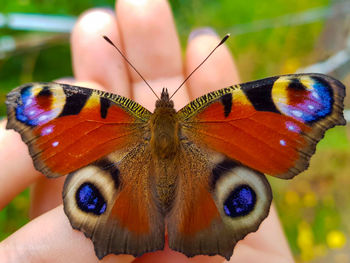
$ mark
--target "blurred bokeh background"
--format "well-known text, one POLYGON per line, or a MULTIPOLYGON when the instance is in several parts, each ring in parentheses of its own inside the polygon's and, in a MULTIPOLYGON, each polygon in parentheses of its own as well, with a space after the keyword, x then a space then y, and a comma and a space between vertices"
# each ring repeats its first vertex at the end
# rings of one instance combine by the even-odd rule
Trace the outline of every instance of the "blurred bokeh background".
MULTIPOLYGON (((231 38, 226 43, 234 54, 242 80, 247 81, 274 75, 299 72, 319 72, 329 74, 339 79, 350 88, 350 0, 320 0, 271 0, 267 1, 253 0, 223 0, 219 1, 205 0, 172 0, 171 4, 183 48, 186 43, 188 34, 195 28, 210 26, 220 34, 231 33, 231 38)), ((273 188, 275 203, 291 248, 297 262, 350 262, 350 130, 347 126, 334 128, 327 133, 324 140, 320 143, 307 171, 292 180, 286 181, 273 178, 269 178, 273 188)), ((48 81, 61 77, 72 76, 71 59, 69 43, 69 33, 78 15, 88 8, 99 7, 114 8, 114 0, 15 0, 1 1, 0 8, 0 117, 4 117, 6 113, 5 104, 6 93, 22 83, 34 81, 48 81)), ((27 189, 0 212, 0 241, 28 222, 29 198, 29 190, 27 189)), ((350 106, 350 99, 346 97, 346 107, 350 106)), ((350 119, 348 110, 345 115, 350 119)))

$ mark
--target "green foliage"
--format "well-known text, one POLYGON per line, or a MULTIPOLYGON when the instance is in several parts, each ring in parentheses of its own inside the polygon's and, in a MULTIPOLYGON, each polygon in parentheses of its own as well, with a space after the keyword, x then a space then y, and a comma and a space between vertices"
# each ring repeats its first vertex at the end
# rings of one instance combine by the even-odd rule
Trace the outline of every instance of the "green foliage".
MULTIPOLYGON (((279 27, 278 21, 272 22, 273 28, 263 30, 256 32, 234 35, 226 43, 231 49, 236 59, 241 76, 244 81, 252 80, 282 73, 291 73, 300 66, 308 64, 314 58, 312 51, 318 36, 322 28, 322 22, 312 23, 301 26, 287 26, 279 27)), ((228 33, 234 33, 237 26, 244 24, 258 22, 262 19, 269 19, 295 13, 312 8, 325 6, 329 1, 323 0, 304 1, 298 0, 289 1, 288 6, 283 0, 261 1, 254 1, 238 0, 234 1, 226 0, 219 1, 199 0, 186 1, 182 0, 171 1, 171 2, 182 45, 185 46, 188 34, 195 28, 209 26, 215 29, 221 35, 228 33)), ((32 81, 47 81, 64 76, 72 75, 68 43, 34 51, 30 50, 22 54, 16 55, 7 59, 0 61, 0 116, 5 114, 4 102, 6 93, 21 83, 32 81), (27 64, 32 65, 29 73, 27 64)), ((20 0, 16 1, 5 1, 0 10, 5 13, 17 12, 70 15, 77 15, 89 8, 96 7, 106 7, 113 8, 115 1, 108 0, 100 1, 96 0, 84 1, 59 1, 20 0)), ((0 29, 0 35, 7 34, 21 34, 21 32, 12 32, 7 29, 0 29)))
POLYGON ((4 13, 13 13, 11 12, 20 13, 35 13, 44 14, 67 15, 78 15, 87 9, 95 7, 114 7, 114 0, 80 0, 76 1, 64 0, 18 0, 16 1, 4 1, 1 3, 1 7, 0 11, 4 13))
POLYGON ((29 221, 28 217, 29 205, 29 188, 15 198, 10 204, 0 211, 0 240, 4 239, 29 221))
MULTIPOLYGON (((348 175, 350 171, 350 149, 336 149, 329 147, 319 147, 315 155, 312 157, 309 169, 298 176, 296 180, 284 181, 274 178, 269 178, 274 193, 274 197, 285 232, 294 255, 303 262, 323 257, 333 250, 338 251, 347 251, 344 247, 344 243, 349 236, 349 221, 350 209, 348 205, 350 198, 348 191, 349 180, 348 175)), ((334 262, 332 260, 323 262, 334 262)))
POLYGON ((325 139, 320 142, 317 146, 317 149, 335 149, 342 150, 346 151, 350 149, 350 146, 349 141, 347 138, 346 132, 346 128, 344 127, 336 127, 332 129, 331 129, 326 132, 325 139))

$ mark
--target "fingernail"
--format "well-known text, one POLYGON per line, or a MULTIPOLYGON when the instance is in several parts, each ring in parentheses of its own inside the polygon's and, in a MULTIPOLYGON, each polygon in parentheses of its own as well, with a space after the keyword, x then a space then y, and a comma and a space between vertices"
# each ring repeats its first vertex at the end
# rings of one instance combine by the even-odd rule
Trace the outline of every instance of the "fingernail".
POLYGON ((192 31, 189 36, 188 41, 190 41, 199 36, 204 35, 210 35, 218 37, 218 35, 216 31, 213 28, 209 27, 201 27, 203 28, 198 28, 192 31))
POLYGON ((63 77, 62 77, 58 79, 52 81, 54 82, 66 84, 68 84, 72 85, 75 81, 74 77, 69 76, 63 77))

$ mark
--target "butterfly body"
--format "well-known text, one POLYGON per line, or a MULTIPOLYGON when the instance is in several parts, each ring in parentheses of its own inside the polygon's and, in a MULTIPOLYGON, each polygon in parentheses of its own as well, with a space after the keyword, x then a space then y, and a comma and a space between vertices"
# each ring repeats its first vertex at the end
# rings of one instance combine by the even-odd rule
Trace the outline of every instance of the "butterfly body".
POLYGON ((177 170, 176 165, 178 163, 178 159, 177 155, 180 147, 180 128, 177 120, 173 102, 169 100, 168 92, 164 89, 161 96, 161 99, 156 102, 156 108, 149 121, 151 133, 150 143, 149 145, 151 153, 153 171, 156 188, 156 192, 164 213, 169 210, 170 207, 173 200, 177 177, 175 171, 177 170))
POLYGON ((93 241, 96 254, 100 259, 110 253, 139 255, 164 248, 166 227, 170 247, 191 257, 199 254, 214 255, 218 254, 230 259, 235 244, 249 233, 257 230, 260 224, 268 214, 272 198, 271 188, 264 174, 289 179, 306 169, 318 142, 330 127, 346 124, 342 114, 345 88, 338 80, 319 74, 301 74, 280 76, 228 87, 199 97, 177 112, 165 88, 152 113, 131 99, 101 91, 54 83, 34 83, 21 86, 9 93, 7 98, 8 114, 7 128, 13 128, 21 134, 23 141, 27 143, 36 168, 50 178, 68 174, 63 191, 64 210, 73 228, 80 230, 93 241))
POLYGON ((180 142, 180 127, 174 107, 173 101, 170 102, 168 92, 165 88, 161 95, 161 99, 156 102, 156 106, 155 110, 150 119, 150 125, 151 133, 150 146, 152 150, 152 156, 157 159, 169 159, 173 158, 179 150, 180 142))

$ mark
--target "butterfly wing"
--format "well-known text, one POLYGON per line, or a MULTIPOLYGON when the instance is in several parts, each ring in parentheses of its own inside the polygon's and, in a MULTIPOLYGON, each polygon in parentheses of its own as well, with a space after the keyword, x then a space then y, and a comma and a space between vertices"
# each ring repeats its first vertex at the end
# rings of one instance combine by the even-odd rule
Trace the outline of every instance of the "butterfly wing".
POLYGON ((21 134, 23 140, 28 146, 36 168, 49 177, 55 177, 69 173, 87 165, 116 150, 123 150, 127 151, 140 141, 147 133, 147 127, 146 123, 150 116, 150 112, 135 102, 121 96, 101 91, 62 84, 52 83, 34 83, 21 86, 9 93, 7 97, 8 119, 7 128, 13 128, 21 134))
POLYGON ((97 256, 101 258, 110 253, 140 255, 146 252, 162 249, 164 245, 164 218, 160 211, 150 183, 149 173, 150 169, 150 152, 148 144, 150 132, 147 122, 151 113, 135 102, 120 96, 101 91, 55 83, 32 83, 20 87, 10 92, 7 99, 8 115, 7 128, 13 128, 21 134, 23 141, 27 143, 36 168, 47 176, 52 177, 69 174, 66 180, 63 192, 64 210, 74 228, 83 231, 86 236, 92 239, 97 256))
POLYGON ((131 254, 138 257, 144 253, 164 249, 164 217, 161 212, 160 205, 156 196, 150 175, 151 163, 149 145, 145 143, 137 146, 126 155, 121 158, 119 153, 112 153, 93 163, 70 174, 65 182, 63 193, 64 209, 73 227, 83 232, 93 241, 96 254, 99 259, 110 253, 119 254, 131 254))
POLYGON ((263 173, 286 179, 291 178, 307 168, 311 156, 314 152, 317 142, 323 137, 326 130, 336 125, 346 125, 343 116, 343 101, 345 94, 345 88, 342 83, 330 77, 319 74, 300 74, 274 77, 229 87, 203 96, 195 100, 179 111, 179 117, 182 121, 183 133, 186 138, 201 145, 205 145, 213 150, 220 152, 246 166, 263 173))
POLYGON ((167 217, 167 225, 170 248, 181 252, 188 256, 203 255, 221 255, 229 260, 232 255, 235 244, 249 233, 257 230, 260 224, 268 214, 272 198, 271 189, 264 175, 246 167, 220 154, 199 147, 194 143, 183 144, 180 159, 178 164, 181 168, 178 173, 177 190, 172 208, 167 217))
POLYGON ((182 164, 174 204, 168 218, 169 246, 189 256, 200 254, 214 255, 219 254, 229 259, 237 242, 249 233, 257 230, 260 224, 268 214, 272 196, 270 187, 263 173, 287 179, 291 178, 307 168, 309 160, 315 149, 316 144, 323 136, 326 130, 336 125, 344 125, 345 121, 342 114, 345 88, 340 82, 327 76, 316 74, 302 74, 274 77, 234 86, 210 93, 193 101, 178 112, 178 116, 182 129, 182 160, 188 160, 188 163, 182 164))

